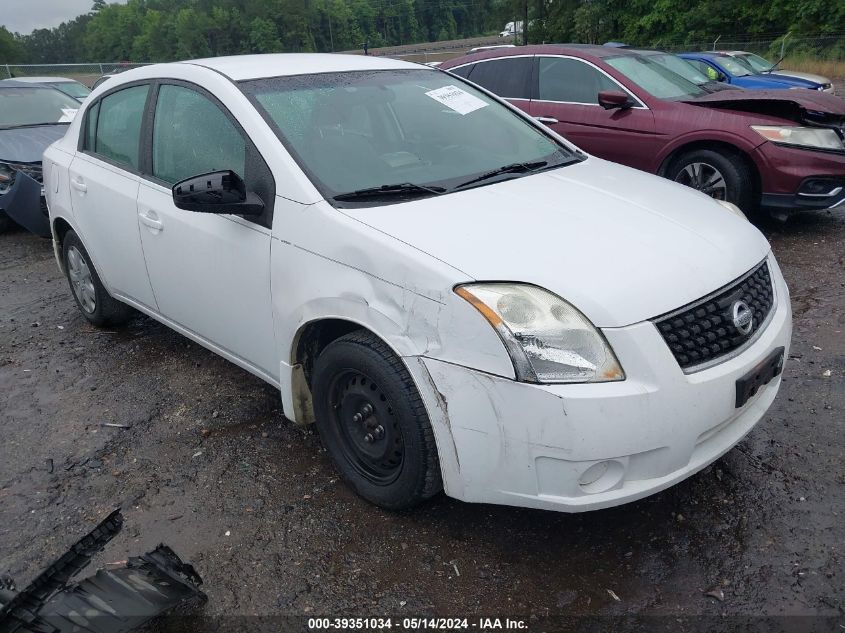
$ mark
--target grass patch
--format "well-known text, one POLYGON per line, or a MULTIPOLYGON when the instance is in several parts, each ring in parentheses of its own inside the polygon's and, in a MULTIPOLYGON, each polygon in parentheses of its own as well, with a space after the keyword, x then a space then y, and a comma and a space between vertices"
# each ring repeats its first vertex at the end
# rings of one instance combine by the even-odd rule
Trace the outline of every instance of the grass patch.
POLYGON ((838 78, 845 77, 845 61, 822 60, 802 57, 787 58, 781 63, 780 68, 785 69, 818 74, 830 78, 838 78))

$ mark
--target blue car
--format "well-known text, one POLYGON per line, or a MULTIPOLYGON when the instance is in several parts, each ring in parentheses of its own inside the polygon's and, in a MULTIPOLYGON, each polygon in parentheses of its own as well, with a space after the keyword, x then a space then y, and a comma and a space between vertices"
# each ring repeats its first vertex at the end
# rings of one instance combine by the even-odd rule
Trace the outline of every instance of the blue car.
POLYGON ((821 90, 820 84, 804 79, 779 75, 757 73, 750 65, 735 57, 718 53, 708 52, 697 52, 693 53, 683 53, 678 56, 687 60, 713 80, 720 81, 739 87, 749 89, 779 89, 802 88, 814 90, 821 90))

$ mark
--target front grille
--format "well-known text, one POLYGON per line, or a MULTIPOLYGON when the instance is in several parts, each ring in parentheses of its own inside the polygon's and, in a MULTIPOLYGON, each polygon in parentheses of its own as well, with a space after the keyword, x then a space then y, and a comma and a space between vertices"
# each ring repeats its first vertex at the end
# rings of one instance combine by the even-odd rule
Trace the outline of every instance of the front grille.
POLYGON ((740 348, 753 338, 765 323, 775 302, 768 264, 764 262, 750 272, 716 293, 664 316, 652 320, 683 370, 694 370, 698 365, 708 364, 740 348), (742 333, 734 323, 733 310, 737 301, 743 301, 754 314, 750 332, 742 333))

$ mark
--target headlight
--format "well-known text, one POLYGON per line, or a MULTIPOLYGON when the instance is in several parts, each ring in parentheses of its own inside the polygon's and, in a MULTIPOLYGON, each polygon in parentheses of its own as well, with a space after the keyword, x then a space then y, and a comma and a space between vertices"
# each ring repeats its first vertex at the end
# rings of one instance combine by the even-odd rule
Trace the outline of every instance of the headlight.
POLYGON ((511 357, 518 381, 538 383, 573 383, 617 381, 625 379, 625 375, 612 350, 602 334, 576 308, 552 293, 531 285, 507 283, 479 283, 459 286, 454 291, 474 306, 497 331, 511 357))
POLYGON ((835 130, 826 128, 817 128, 793 126, 751 126, 752 129, 765 139, 778 144, 834 150, 845 150, 845 145, 835 130))
POLYGON ((724 207, 736 215, 746 220, 747 218, 740 208, 736 205, 728 201, 722 200, 714 200, 724 207))
POLYGON ((5 194, 11 187, 14 182, 15 171, 10 164, 0 162, 0 195, 5 194))

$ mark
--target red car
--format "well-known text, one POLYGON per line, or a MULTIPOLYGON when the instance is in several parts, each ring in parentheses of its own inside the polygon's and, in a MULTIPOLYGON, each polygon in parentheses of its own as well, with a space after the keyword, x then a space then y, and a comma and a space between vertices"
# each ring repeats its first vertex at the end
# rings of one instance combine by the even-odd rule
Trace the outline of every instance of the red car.
POLYGON ((727 91, 711 94, 646 57, 624 49, 587 45, 539 45, 481 52, 443 62, 440 68, 461 76, 500 96, 594 155, 669 178, 735 204, 747 212, 762 208, 781 216, 798 209, 823 209, 845 204, 845 100, 809 90, 767 91, 727 91))

